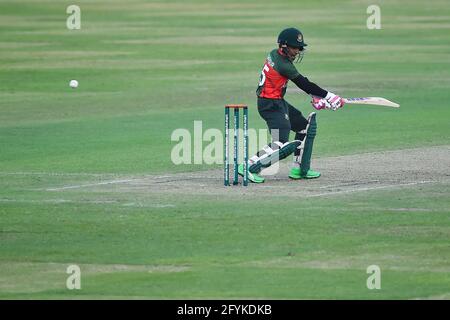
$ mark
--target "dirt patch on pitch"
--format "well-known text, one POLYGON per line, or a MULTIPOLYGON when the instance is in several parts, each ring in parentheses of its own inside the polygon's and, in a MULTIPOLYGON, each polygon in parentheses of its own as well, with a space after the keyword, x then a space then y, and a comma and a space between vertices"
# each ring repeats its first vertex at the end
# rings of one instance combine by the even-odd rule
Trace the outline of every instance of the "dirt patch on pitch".
POLYGON ((288 178, 290 162, 283 162, 275 175, 266 175, 266 182, 262 184, 252 184, 247 188, 223 186, 223 172, 219 170, 206 171, 194 173, 145 177, 121 184, 117 186, 123 191, 167 192, 174 193, 216 194, 220 195, 230 193, 235 194, 236 188, 242 193, 254 193, 255 189, 262 190, 266 193, 313 197, 372 190, 393 188, 435 183, 450 183, 450 146, 441 146, 437 147, 425 148, 361 154, 345 156, 320 158, 313 161, 314 169, 322 172, 322 177, 315 180, 305 180, 293 181, 288 178))
MULTIPOLYGON (((13 262, 3 261, 0 265, 2 272, 0 275, 0 290, 4 293, 27 293, 43 292, 56 289, 66 289, 66 281, 68 276, 67 269, 72 263, 33 262, 13 262)), ((192 267, 188 265, 140 265, 118 264, 76 264, 80 269, 82 276, 105 274, 128 273, 132 272, 137 273, 177 273, 189 271, 192 267)))
POLYGON ((446 264, 444 259, 440 260, 436 259, 427 259, 422 256, 419 260, 416 255, 405 252, 404 254, 382 254, 378 253, 372 254, 367 253, 354 256, 336 257, 324 257, 307 261, 301 258, 289 257, 281 257, 264 260, 250 261, 243 263, 240 265, 258 268, 314 269, 331 270, 365 270, 375 261, 382 266, 384 270, 416 272, 427 272, 446 273, 450 272, 450 268, 446 264))
POLYGON ((288 177, 291 162, 287 161, 280 164, 278 172, 272 175, 265 175, 267 181, 262 184, 251 184, 246 188, 239 186, 223 187, 223 171, 219 169, 200 172, 128 177, 83 184, 52 188, 46 191, 84 190, 107 192, 158 194, 180 194, 215 195, 220 196, 235 195, 238 189, 240 195, 255 195, 255 190, 259 190, 266 194, 301 197, 318 197, 366 191, 408 187, 431 184, 450 184, 450 146, 437 146, 435 147, 410 149, 313 159, 313 168, 321 172, 322 176, 318 179, 292 181, 288 177))

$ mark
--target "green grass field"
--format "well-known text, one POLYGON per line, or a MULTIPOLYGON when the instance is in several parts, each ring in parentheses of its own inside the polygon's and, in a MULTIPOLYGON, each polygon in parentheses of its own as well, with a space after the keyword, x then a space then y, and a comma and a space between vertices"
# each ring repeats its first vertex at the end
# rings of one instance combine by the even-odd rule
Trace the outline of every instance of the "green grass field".
MULTIPOLYGON (((447 1, 331 1, 156 1, 80 0, 81 30, 66 29, 68 1, 32 0, 1 0, 0 7, 0 299, 229 299, 382 299, 450 299, 450 150, 450 111, 447 91, 450 84, 450 8, 447 1), (314 153, 324 177, 316 181, 289 181, 285 175, 259 186, 224 188, 220 164, 173 165, 171 133, 180 127, 193 131, 195 119, 203 121, 203 128, 223 128, 223 106, 228 103, 247 103, 250 107, 250 128, 266 128, 256 111, 255 89, 266 54, 275 47, 277 34, 288 25, 302 29, 309 49, 298 69, 305 77, 342 96, 381 96, 402 104, 400 109, 366 106, 347 106, 336 112, 320 111, 314 153), (381 30, 366 29, 366 8, 373 3, 381 7, 381 30), (81 266, 81 290, 66 289, 67 267, 72 264, 81 266), (366 267, 377 264, 381 270, 381 290, 368 290, 366 267), (358 158, 362 154, 372 155, 386 159, 373 166, 358 158), (68 86, 70 79, 77 79, 81 85, 74 90, 68 86), (332 159, 347 159, 334 168, 332 159), (391 154, 397 155, 399 160, 388 162, 391 154), (403 149, 416 157, 402 156, 403 149)), ((288 91, 286 99, 305 113, 313 111, 307 95, 288 91)))

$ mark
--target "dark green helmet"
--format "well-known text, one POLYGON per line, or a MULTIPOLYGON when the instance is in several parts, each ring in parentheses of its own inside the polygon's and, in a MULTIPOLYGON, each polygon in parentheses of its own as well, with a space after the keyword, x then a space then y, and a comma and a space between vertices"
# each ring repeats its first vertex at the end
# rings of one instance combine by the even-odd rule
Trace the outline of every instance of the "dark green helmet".
POLYGON ((300 30, 299 30, 295 28, 288 28, 286 29, 285 29, 279 34, 278 39, 278 43, 280 47, 286 45, 290 47, 297 48, 302 48, 308 45, 303 41, 303 35, 300 30))

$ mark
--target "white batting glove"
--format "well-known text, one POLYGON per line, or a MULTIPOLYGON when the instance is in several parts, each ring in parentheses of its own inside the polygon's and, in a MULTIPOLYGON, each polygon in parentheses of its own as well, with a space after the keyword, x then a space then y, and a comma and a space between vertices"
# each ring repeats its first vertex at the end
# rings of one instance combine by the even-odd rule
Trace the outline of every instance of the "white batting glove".
POLYGON ((343 107, 345 103, 343 99, 341 97, 330 92, 328 92, 327 97, 326 95, 325 100, 329 103, 332 110, 335 111, 338 109, 343 107))
POLYGON ((315 97, 313 95, 311 103, 313 107, 317 110, 328 109, 332 108, 331 107, 327 100, 323 99, 325 98, 321 98, 315 97))

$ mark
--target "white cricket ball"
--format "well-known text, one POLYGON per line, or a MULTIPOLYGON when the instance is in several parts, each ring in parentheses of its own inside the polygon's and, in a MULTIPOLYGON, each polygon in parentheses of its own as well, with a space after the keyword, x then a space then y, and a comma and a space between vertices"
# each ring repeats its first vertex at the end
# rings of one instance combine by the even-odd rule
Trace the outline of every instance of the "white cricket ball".
POLYGON ((78 81, 76 80, 71 80, 69 84, 72 89, 73 87, 73 89, 78 87, 78 81))

